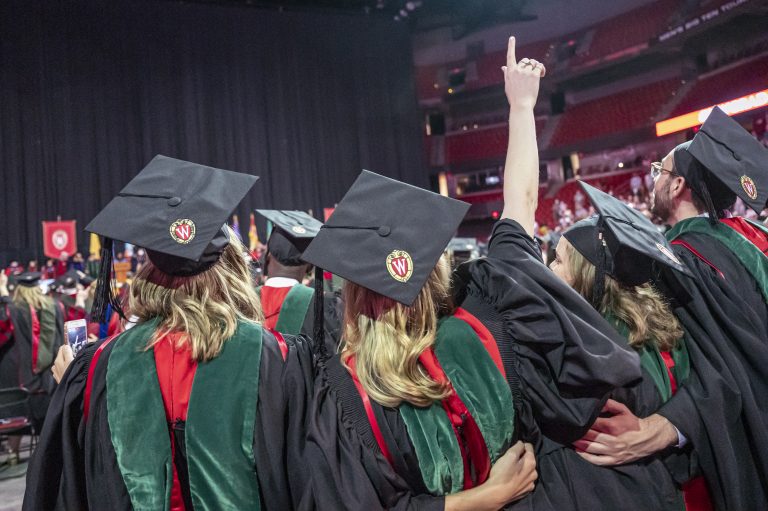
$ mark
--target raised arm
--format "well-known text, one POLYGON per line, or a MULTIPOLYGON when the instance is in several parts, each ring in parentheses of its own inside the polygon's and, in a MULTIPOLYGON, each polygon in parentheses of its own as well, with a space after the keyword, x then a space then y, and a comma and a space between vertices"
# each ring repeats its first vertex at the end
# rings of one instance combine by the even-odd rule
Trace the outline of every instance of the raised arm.
POLYGON ((533 109, 537 98, 540 80, 546 73, 545 67, 540 63, 532 59, 524 58, 517 62, 515 52, 515 37, 510 37, 508 45, 507 62, 502 68, 505 79, 505 92, 510 105, 509 124, 509 139, 504 172, 504 206, 502 217, 517 221, 530 236, 534 235, 534 220, 538 197, 538 182, 539 162, 533 109))

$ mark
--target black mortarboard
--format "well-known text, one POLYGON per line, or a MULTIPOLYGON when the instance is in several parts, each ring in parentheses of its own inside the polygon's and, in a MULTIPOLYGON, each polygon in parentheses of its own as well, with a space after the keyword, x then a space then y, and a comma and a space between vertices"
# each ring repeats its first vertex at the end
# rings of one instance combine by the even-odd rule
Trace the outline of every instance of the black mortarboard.
POLYGON ((15 277, 17 285, 25 287, 33 287, 38 286, 42 275, 40 272, 26 272, 19 274, 15 277))
POLYGON ((666 239, 653 223, 638 211, 628 206, 612 196, 581 181, 581 185, 599 215, 578 222, 562 234, 572 244, 574 248, 596 267, 595 284, 592 301, 599 306, 604 286, 604 274, 608 274, 623 284, 629 286, 635 286, 651 281, 659 265, 689 275, 689 271, 675 255, 666 239))
POLYGON ((94 279, 79 271, 72 269, 67 272, 56 279, 53 284, 53 288, 56 289, 60 288, 67 289, 75 288, 79 283, 85 287, 89 286, 93 281, 94 279))
POLYGON ((680 145, 674 150, 675 171, 692 184, 691 188, 707 203, 706 195, 710 195, 713 209, 718 210, 729 207, 737 195, 751 208, 759 213, 765 208, 768 200, 768 150, 748 132, 719 108, 715 107, 692 141, 680 145), (717 179, 712 180, 702 175, 702 168, 717 179))
POLYGON ((57 278, 54 282, 54 288, 74 288, 78 284, 80 280, 80 276, 76 270, 69 270, 64 274, 57 278))
POLYGON ((304 260, 328 271, 408 306, 413 303, 468 210, 468 204, 364 170, 346 194, 324 226, 303 254, 304 260))
MULTIPOLYGON (((134 178, 111 201, 87 226, 86 230, 103 236, 102 251, 102 270, 99 277, 101 288, 111 280, 112 239, 144 247, 152 263, 162 271, 172 276, 190 276, 203 272, 215 263, 230 241, 225 222, 259 177, 211 167, 158 155, 134 178)), ((102 304, 98 290, 93 309, 99 314, 105 309, 107 303, 102 304)), ((119 306, 108 294, 101 299, 108 301, 119 311, 119 306)))
POLYGON ((301 257, 303 252, 324 224, 308 214, 302 211, 272 210, 257 210, 257 212, 271 222, 274 227, 269 237, 267 245, 267 253, 271 254, 277 261, 286 266, 300 266, 306 264, 301 257))

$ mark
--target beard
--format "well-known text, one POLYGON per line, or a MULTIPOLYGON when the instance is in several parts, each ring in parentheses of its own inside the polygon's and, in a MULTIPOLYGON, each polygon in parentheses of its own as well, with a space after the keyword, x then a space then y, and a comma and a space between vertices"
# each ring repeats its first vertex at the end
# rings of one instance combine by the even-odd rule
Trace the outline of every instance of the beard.
POLYGON ((650 213, 661 220, 661 221, 666 223, 671 215, 672 211, 672 200, 670 196, 671 184, 671 180, 668 178, 657 194, 655 187, 651 195, 650 213))

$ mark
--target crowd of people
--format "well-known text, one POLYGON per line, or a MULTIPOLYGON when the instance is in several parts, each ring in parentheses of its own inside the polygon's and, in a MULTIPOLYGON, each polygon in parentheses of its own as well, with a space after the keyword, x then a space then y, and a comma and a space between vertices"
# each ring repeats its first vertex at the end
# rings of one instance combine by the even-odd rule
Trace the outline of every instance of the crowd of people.
POLYGON ((227 509, 644 510, 762 510, 768 502, 768 416, 763 405, 768 389, 768 230, 758 222, 725 214, 739 196, 750 209, 762 212, 768 199, 768 151, 717 108, 693 140, 677 146, 650 170, 648 211, 671 228, 663 235, 640 209, 588 185, 580 187, 594 214, 565 227, 545 265, 535 223, 539 165, 533 109, 545 67, 534 59, 516 59, 514 38, 510 38, 504 76, 510 127, 503 189, 504 207, 490 234, 486 255, 450 268, 444 252, 470 205, 364 170, 324 224, 299 211, 259 210, 274 226, 256 274, 247 249, 225 222, 257 178, 157 155, 85 229, 101 236, 101 265, 91 277, 72 271, 77 311, 87 310, 94 329, 93 342, 73 357, 60 338, 66 311, 60 298, 42 296, 39 271, 18 274, 12 297, 0 276, 0 364, 16 364, 21 384, 46 401, 47 411, 39 417, 40 439, 29 466, 23 509, 227 509), (142 248, 145 257, 128 286, 117 289, 112 278, 115 240, 142 248), (328 276, 344 279, 340 289, 328 276))

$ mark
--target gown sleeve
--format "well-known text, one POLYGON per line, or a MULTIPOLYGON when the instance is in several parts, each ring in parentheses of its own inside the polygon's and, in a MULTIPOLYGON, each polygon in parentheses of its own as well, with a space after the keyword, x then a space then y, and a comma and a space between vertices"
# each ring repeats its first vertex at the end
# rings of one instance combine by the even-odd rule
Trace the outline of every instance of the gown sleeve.
POLYGON ((99 343, 93 343, 85 347, 71 363, 53 394, 38 443, 28 467, 23 510, 38 511, 57 509, 88 509, 85 480, 83 402, 90 363, 99 343))
POLYGON ((611 391, 616 388, 631 384, 641 377, 639 358, 627 343, 595 309, 543 264, 539 247, 517 222, 503 219, 494 226, 487 257, 461 265, 456 274, 457 302, 487 323, 500 325, 494 332, 508 372, 516 374, 523 402, 520 412, 523 439, 536 442, 538 429, 551 439, 566 445, 581 437, 594 421, 611 391))
POLYGON ((308 428, 305 462, 311 472, 312 502, 304 502, 300 509, 371 511, 384 509, 442 511, 444 507, 444 497, 415 493, 392 468, 379 449, 371 434, 361 434, 361 429, 368 422, 360 399, 358 403, 349 403, 349 396, 353 396, 344 386, 354 385, 351 380, 344 377, 338 357, 318 363, 314 396, 311 404, 308 428))

